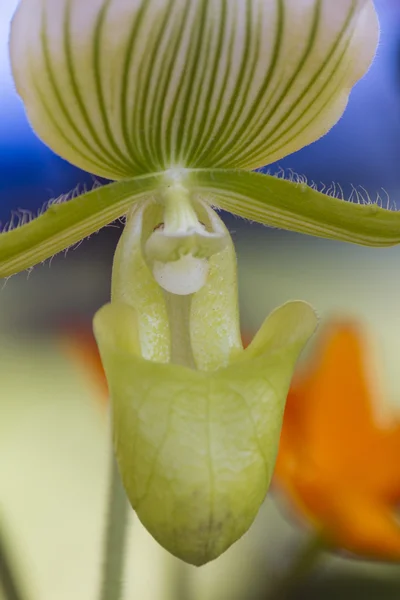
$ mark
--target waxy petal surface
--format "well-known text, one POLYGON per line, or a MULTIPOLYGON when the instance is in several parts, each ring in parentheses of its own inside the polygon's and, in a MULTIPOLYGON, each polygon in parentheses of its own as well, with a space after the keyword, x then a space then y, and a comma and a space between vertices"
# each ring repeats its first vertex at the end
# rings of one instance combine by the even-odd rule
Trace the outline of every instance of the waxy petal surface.
POLYGON ((146 361, 139 356, 140 349, 137 343, 137 314, 128 304, 113 302, 100 310, 95 319, 95 331, 110 388, 113 407, 114 444, 121 474, 130 502, 148 531, 170 552, 189 563, 201 565, 215 558, 242 536, 252 523, 267 492, 275 463, 285 399, 296 360, 304 345, 316 328, 316 316, 307 304, 299 302, 288 303, 270 315, 253 344, 227 367, 211 372, 194 370, 176 365, 146 361))

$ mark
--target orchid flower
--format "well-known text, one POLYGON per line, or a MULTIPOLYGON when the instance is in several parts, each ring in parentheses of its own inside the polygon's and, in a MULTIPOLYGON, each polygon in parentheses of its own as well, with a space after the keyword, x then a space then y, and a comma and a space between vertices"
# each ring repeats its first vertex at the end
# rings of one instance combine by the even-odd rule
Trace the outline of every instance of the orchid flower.
POLYGON ((218 556, 249 528, 265 496, 273 471, 286 395, 297 356, 317 325, 315 314, 307 304, 293 301, 271 314, 247 350, 243 350, 239 333, 235 253, 230 236, 213 207, 272 226, 355 243, 382 246, 400 242, 399 215, 375 206, 353 205, 308 187, 253 171, 285 156, 323 136, 343 114, 352 86, 365 74, 374 56, 380 33, 372 1, 368 0, 60 0, 21 0, 11 26, 10 49, 14 80, 34 130, 51 149, 75 165, 116 182, 84 194, 63 204, 54 204, 38 219, 0 236, 0 275, 5 276, 34 265, 126 214, 128 219, 114 261, 111 302, 95 316, 95 331, 108 380, 113 406, 114 445, 120 472, 131 503, 145 526, 164 547, 183 560, 200 565, 218 556))

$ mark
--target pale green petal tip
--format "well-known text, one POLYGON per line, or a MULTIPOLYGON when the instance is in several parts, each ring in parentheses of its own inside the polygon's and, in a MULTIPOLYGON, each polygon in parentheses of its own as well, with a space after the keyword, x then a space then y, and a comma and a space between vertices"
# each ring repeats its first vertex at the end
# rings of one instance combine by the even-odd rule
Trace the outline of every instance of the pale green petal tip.
POLYGON ((244 353, 247 358, 261 356, 267 352, 277 352, 281 350, 287 352, 289 348, 293 348, 295 354, 302 349, 317 328, 318 322, 318 318, 312 306, 305 302, 301 301, 291 301, 283 305, 276 309, 267 317, 262 326, 244 353))
POLYGON ((121 475, 131 503, 144 525, 160 544, 174 555, 191 564, 202 565, 216 558, 243 535, 251 525, 268 490, 277 452, 285 400, 296 360, 308 338, 314 331, 317 321, 313 310, 306 303, 294 302, 285 305, 272 314, 241 359, 222 369, 212 372, 196 371, 183 367, 143 360, 138 354, 135 311, 131 307, 118 303, 109 304, 96 314, 94 326, 109 384, 113 404, 114 442, 121 475))

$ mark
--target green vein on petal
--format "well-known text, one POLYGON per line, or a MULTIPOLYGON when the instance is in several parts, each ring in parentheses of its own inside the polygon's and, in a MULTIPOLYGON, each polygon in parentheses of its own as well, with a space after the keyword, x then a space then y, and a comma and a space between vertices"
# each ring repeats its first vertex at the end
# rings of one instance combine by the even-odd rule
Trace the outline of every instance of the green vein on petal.
POLYGON ((26 269, 43 261, 94 233, 104 226, 126 214, 133 204, 148 196, 157 189, 163 176, 158 174, 143 176, 129 180, 115 183, 96 189, 63 203, 50 205, 44 214, 31 221, 13 230, 0 234, 0 277, 6 277, 26 269))
MULTIPOLYGON (((384 209, 375 204, 362 205, 344 201, 321 193, 303 183, 297 183, 254 172, 210 169, 210 170, 185 170, 185 184, 190 192, 233 214, 271 226, 315 236, 369 246, 383 247, 400 244, 400 213, 384 209)), ((60 204, 52 204, 44 214, 30 222, 11 231, 0 234, 0 277, 6 277, 35 265, 74 244, 127 213, 135 203, 147 197, 156 195, 165 183, 165 172, 142 176, 107 185, 60 204)))
POLYGON ((376 204, 357 204, 327 195, 316 190, 303 183, 297 183, 260 173, 237 170, 203 170, 193 172, 191 183, 201 195, 206 194, 214 205, 239 216, 271 226, 310 235, 368 246, 382 247, 400 244, 400 212, 391 211, 380 207, 376 204))

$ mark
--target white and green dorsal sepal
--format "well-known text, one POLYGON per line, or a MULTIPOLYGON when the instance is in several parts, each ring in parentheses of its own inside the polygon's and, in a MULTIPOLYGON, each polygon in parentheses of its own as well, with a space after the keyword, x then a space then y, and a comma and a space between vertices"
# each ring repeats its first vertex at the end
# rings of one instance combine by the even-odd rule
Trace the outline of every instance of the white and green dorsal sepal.
POLYGON ((35 131, 55 152, 81 168, 119 181, 61 204, 52 204, 42 216, 12 231, 0 235, 0 277, 4 277, 30 267, 77 242, 130 211, 146 199, 155 198, 166 205, 165 217, 147 238, 146 255, 159 282, 183 280, 182 274, 193 270, 194 282, 188 280, 187 293, 206 280, 209 257, 225 242, 217 230, 207 229, 194 215, 192 203, 196 196, 211 205, 268 225, 339 240, 383 247, 400 242, 400 215, 374 206, 359 206, 324 195, 302 183, 298 184, 250 171, 305 146, 328 131, 343 112, 352 86, 369 69, 380 33, 372 0, 131 0, 20 0, 11 28, 10 53, 15 82, 35 131), (168 206, 179 201, 181 223, 170 223, 168 206))
POLYGON ((379 31, 372 0, 62 0, 21 0, 11 25, 10 54, 15 82, 35 131, 58 154, 83 169, 115 180, 177 168, 231 168, 254 169, 275 161, 319 138, 331 128, 344 111, 351 88, 364 75, 375 54, 379 31))
MULTIPOLYGON (((243 350, 239 331, 235 255, 230 237, 220 251, 207 258, 208 272, 204 284, 192 295, 177 295, 160 288, 145 253, 146 241, 158 219, 155 204, 145 203, 130 215, 116 254, 113 272, 112 301, 96 314, 94 327, 109 385, 112 402, 114 442, 119 468, 130 502, 147 529, 162 546, 186 562, 201 565, 217 557, 244 534, 253 521, 267 492, 275 463, 286 396, 297 357, 316 327, 316 317, 309 305, 301 302, 288 303, 272 313, 247 349, 243 350)), ((208 230, 214 218, 204 206, 201 220, 208 230)))

